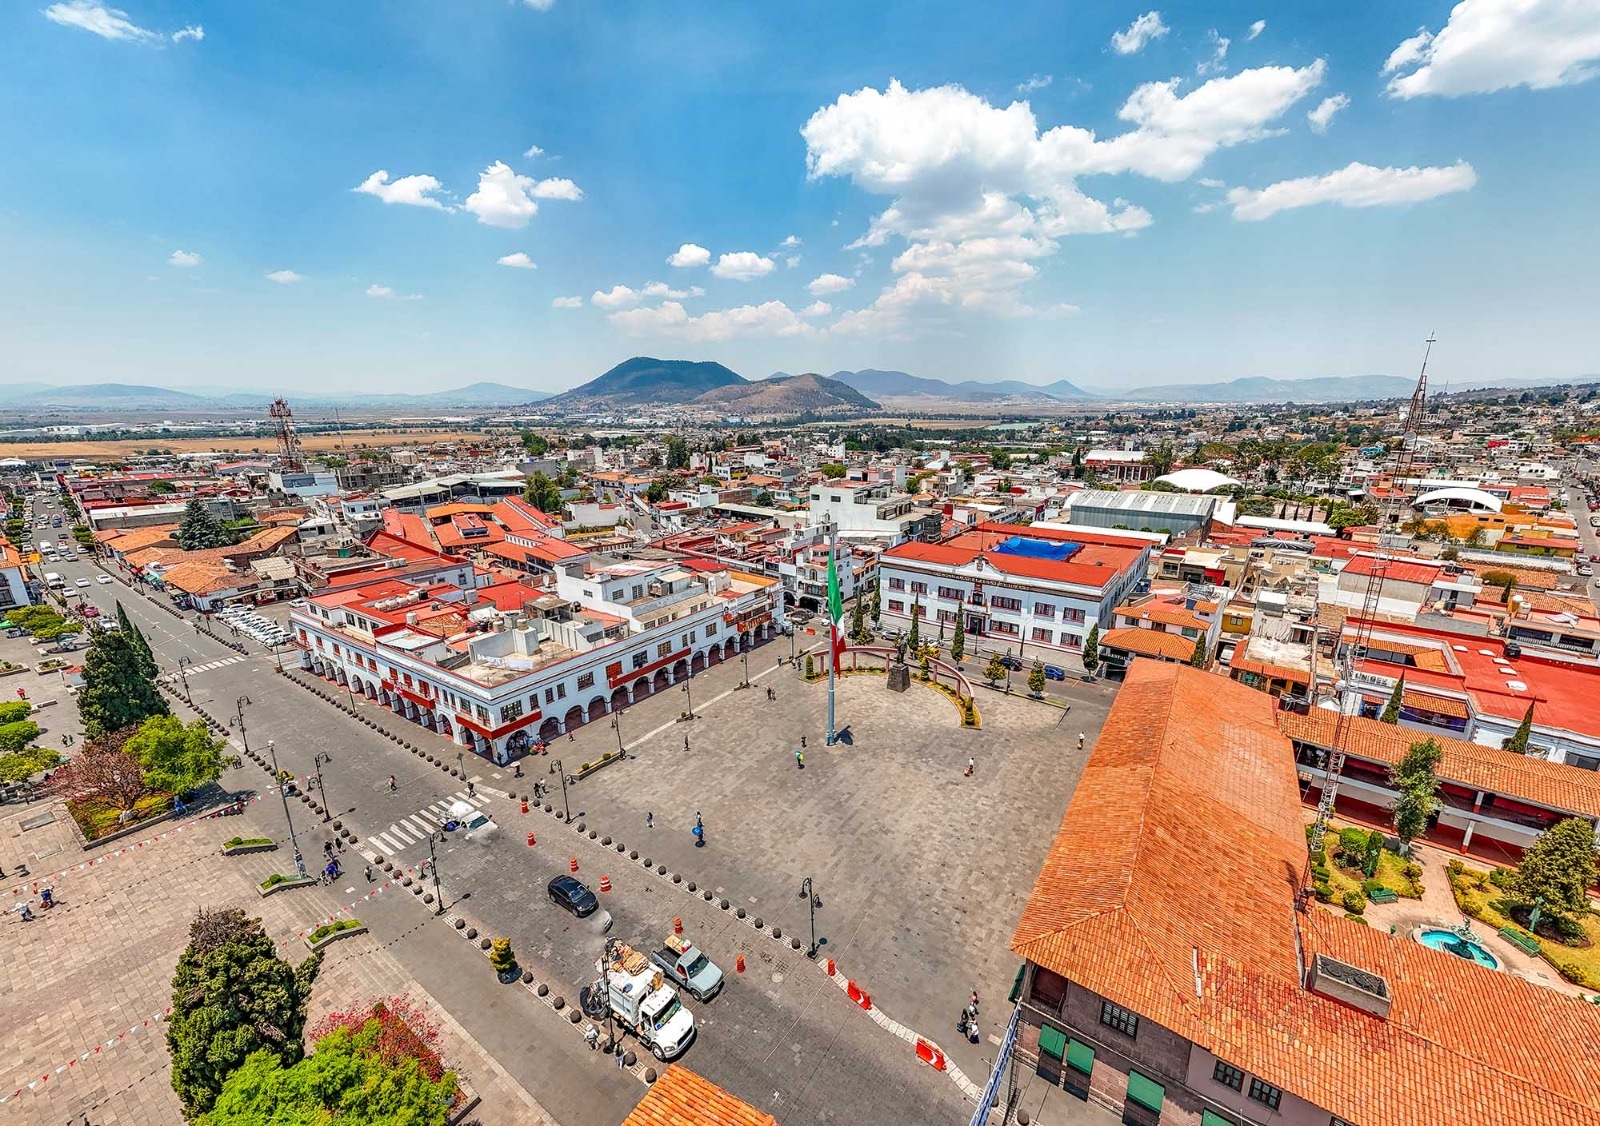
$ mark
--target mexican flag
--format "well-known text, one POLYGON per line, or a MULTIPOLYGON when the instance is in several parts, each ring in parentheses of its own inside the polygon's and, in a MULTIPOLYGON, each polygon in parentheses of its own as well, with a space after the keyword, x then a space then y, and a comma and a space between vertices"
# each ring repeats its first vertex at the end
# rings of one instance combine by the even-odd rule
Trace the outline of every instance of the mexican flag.
POLYGON ((845 643, 842 601, 833 554, 830 550, 828 565, 828 606, 831 630, 832 669, 837 670, 845 643))

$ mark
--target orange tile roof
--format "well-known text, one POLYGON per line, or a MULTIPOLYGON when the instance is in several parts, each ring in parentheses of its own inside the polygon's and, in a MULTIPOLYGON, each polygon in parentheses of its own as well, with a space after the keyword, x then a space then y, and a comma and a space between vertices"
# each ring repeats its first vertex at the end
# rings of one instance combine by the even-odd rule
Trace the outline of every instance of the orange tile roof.
POLYGON ((1230 659, 1230 667, 1235 670, 1253 673, 1272 679, 1281 679, 1295 684, 1310 685, 1310 673, 1306 670, 1254 660, 1243 655, 1240 648, 1235 649, 1230 659))
POLYGON ((1101 635, 1099 642, 1102 648, 1113 648, 1147 656, 1175 660, 1188 661, 1194 653, 1195 640, 1184 638, 1179 634, 1135 627, 1113 629, 1101 635))
POLYGON ((680 1064, 670 1065, 620 1126, 777 1126, 777 1120, 742 1101, 680 1064))
MULTIPOLYGON (((1436 772, 1440 779, 1590 817, 1600 817, 1600 774, 1561 763, 1484 746, 1441 733, 1389 725, 1371 719, 1352 717, 1347 752, 1360 758, 1390 765, 1399 763, 1412 743, 1431 737, 1443 751, 1436 772)), ((1337 717, 1327 709, 1313 708, 1307 716, 1284 710, 1278 714, 1279 726, 1290 739, 1331 748, 1337 717)), ((1417 706, 1430 707, 1437 698, 1429 697, 1417 706)))
POLYGON ((1294 895, 1306 854, 1292 747, 1277 727, 1270 698, 1185 665, 1135 661, 1106 721, 1012 939, 1013 952, 1159 1024, 1231 1063, 1360 1126, 1436 1126, 1441 1122, 1600 1123, 1600 1008, 1508 974, 1496 973, 1317 909, 1297 916, 1294 895), (1318 951, 1383 975, 1393 1002, 1386 1020, 1305 990, 1300 943, 1307 957, 1318 951))
MULTIPOLYGON (((1181 604, 1175 605, 1169 603, 1154 602, 1144 605, 1124 605, 1117 608, 1115 614, 1120 617, 1125 617, 1205 631, 1209 627, 1209 623, 1192 611, 1185 609, 1181 604)), ((1215 610, 1215 603, 1210 603, 1211 609, 1215 610)))

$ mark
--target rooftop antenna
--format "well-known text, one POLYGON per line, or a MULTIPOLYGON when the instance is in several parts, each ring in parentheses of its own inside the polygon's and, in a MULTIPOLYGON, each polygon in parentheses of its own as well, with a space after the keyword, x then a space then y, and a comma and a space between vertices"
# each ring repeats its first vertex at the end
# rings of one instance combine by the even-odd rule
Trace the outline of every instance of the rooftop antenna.
POLYGON ((1378 545, 1364 594, 1360 616, 1351 621, 1348 615, 1335 636, 1335 653, 1340 675, 1335 687, 1338 714, 1309 843, 1309 849, 1301 887, 1302 907, 1310 901, 1312 856, 1323 849, 1330 817, 1334 809, 1338 786, 1360 705, 1354 686, 1355 662, 1364 656, 1369 645, 1393 549, 1408 546, 1411 538, 1390 528, 1399 524, 1401 505, 1401 483, 1411 470, 1427 408, 1427 365, 1436 336, 1430 332, 1417 382, 1404 416, 1399 443, 1395 449, 1391 486, 1379 514, 1378 545), (1354 631, 1347 646, 1341 647, 1347 625, 1353 625, 1354 631), (1357 701, 1353 707, 1347 705, 1347 696, 1357 701))
POLYGON ((304 472, 305 464, 299 440, 294 428, 292 412, 285 399, 277 398, 269 407, 269 416, 275 420, 279 462, 280 472, 304 472))

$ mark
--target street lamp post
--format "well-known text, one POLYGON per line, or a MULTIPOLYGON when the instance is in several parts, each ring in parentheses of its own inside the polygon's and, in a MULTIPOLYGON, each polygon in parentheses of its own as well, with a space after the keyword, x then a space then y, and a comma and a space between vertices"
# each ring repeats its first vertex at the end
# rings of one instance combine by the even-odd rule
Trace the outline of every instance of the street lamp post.
POLYGON ((434 846, 437 839, 441 842, 444 838, 443 831, 430 833, 427 839, 430 857, 429 864, 434 890, 435 906, 434 915, 442 915, 445 909, 443 903, 439 880, 437 859, 434 846))
POLYGON ((748 670, 748 659, 749 653, 748 649, 741 650, 741 659, 743 667, 743 678, 738 687, 742 689, 747 689, 751 687, 748 670))
POLYGON ((253 703, 247 695, 240 695, 236 700, 236 717, 230 717, 229 725, 236 728, 239 732, 244 751, 248 754, 249 750, 243 709, 253 703))
POLYGON ((691 677, 685 680, 681 687, 687 698, 688 706, 686 714, 686 718, 691 720, 696 718, 693 708, 692 695, 690 688, 690 683, 691 677))
POLYGON ((282 654, 282 642, 275 642, 273 647, 277 663, 277 669, 280 673, 283 671, 282 654))
POLYGON ((461 778, 465 780, 464 752, 458 749, 458 773, 461 778))
POLYGON ((568 803, 567 780, 563 762, 558 758, 551 764, 550 771, 557 773, 560 779, 562 788, 564 820, 570 823, 570 808, 568 803))
POLYGON ((187 656, 180 656, 178 659, 178 669, 182 683, 184 694, 186 701, 192 704, 192 697, 187 684, 186 673, 186 669, 188 665, 192 664, 192 659, 187 656))
POLYGON ((318 751, 314 757, 314 768, 319 795, 323 809, 323 818, 325 822, 330 821, 331 816, 320 767, 325 763, 332 763, 331 756, 318 751))
POLYGON ((279 777, 279 769, 275 752, 275 741, 268 739, 267 747, 272 761, 274 778, 277 782, 294 853, 294 859, 298 875, 303 878, 307 875, 303 859, 292 822, 286 788, 279 777))
POLYGON ((620 725, 620 714, 613 714, 609 726, 616 732, 618 745, 618 752, 619 758, 625 759, 627 757, 620 725))
POLYGON ((808 876, 802 882, 798 897, 807 899, 810 919, 810 946, 807 953, 808 957, 814 959, 819 951, 815 931, 815 910, 820 904, 820 898, 815 895, 812 878, 808 876))

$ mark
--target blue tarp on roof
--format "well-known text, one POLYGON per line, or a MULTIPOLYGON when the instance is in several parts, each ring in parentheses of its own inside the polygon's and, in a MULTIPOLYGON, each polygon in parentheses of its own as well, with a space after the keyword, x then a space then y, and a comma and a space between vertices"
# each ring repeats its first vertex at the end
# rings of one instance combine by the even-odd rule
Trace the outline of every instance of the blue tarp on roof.
POLYGON ((991 549, 997 553, 1010 554, 1045 560, 1062 561, 1079 551, 1082 545, 1074 543, 1056 542, 1013 536, 991 549))

